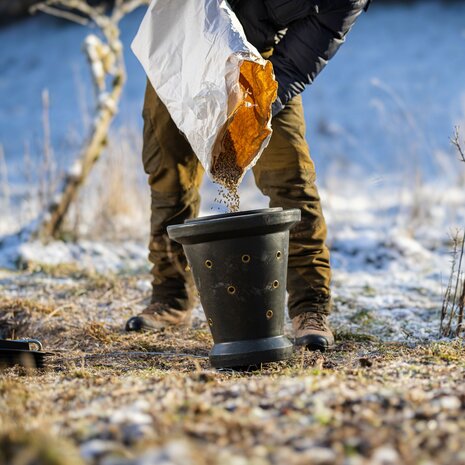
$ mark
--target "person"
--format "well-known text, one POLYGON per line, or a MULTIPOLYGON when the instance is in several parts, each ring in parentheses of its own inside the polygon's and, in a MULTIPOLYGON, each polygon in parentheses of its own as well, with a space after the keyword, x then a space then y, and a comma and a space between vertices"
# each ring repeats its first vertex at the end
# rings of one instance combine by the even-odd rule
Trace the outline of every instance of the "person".
MULTIPOLYGON (((253 169, 256 184, 263 194, 270 198, 270 207, 300 208, 302 219, 290 232, 287 290, 288 294, 288 309, 294 332, 296 345, 305 346, 311 350, 327 350, 333 346, 334 338, 328 322, 331 306, 330 282, 331 278, 330 256, 326 243, 327 230, 316 185, 315 169, 305 137, 305 125, 301 94, 305 87, 311 84, 340 47, 357 18, 368 5, 370 0, 230 0, 230 5, 243 26, 247 38, 263 56, 272 62, 278 86, 278 99, 273 103, 272 134, 270 142, 253 169)), ((189 144, 179 131, 152 86, 147 82, 143 110, 143 162, 151 190, 151 236, 149 246, 149 260, 153 264, 152 301, 140 314, 129 319, 126 324, 126 331, 157 330, 170 326, 185 326, 190 324, 193 301, 193 281, 181 246, 168 238, 166 227, 199 215, 199 191, 203 170, 189 144)))

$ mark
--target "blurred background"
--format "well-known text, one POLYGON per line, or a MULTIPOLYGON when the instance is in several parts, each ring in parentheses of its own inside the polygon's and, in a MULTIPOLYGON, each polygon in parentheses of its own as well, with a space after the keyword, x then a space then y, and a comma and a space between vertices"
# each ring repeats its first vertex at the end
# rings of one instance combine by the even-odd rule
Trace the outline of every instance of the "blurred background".
MULTIPOLYGON (((362 15, 349 36, 347 42, 311 88, 304 93, 308 139, 319 177, 319 184, 329 221, 344 220, 349 215, 360 215, 360 209, 368 209, 368 200, 373 199, 387 211, 406 211, 427 217, 434 207, 441 207, 441 218, 453 224, 464 180, 464 171, 450 142, 455 126, 465 129, 465 1, 384 1, 374 0, 368 12, 362 15)), ((46 202, 51 186, 72 163, 78 153, 93 122, 95 104, 89 69, 81 45, 90 28, 40 13, 29 17, 28 8, 35 0, 0 1, 0 235, 13 232, 34 218, 46 202)), ((121 24, 128 78, 104 157, 98 163, 67 220, 78 237, 92 236, 146 238, 148 230, 148 189, 140 160, 142 120, 140 116, 146 76, 129 47, 145 11, 143 6, 126 17, 121 24)), ((241 187, 241 210, 265 206, 267 201, 256 190, 251 176, 247 176, 241 187)), ((218 189, 206 180, 203 187, 203 215, 222 209, 214 201, 218 189)))

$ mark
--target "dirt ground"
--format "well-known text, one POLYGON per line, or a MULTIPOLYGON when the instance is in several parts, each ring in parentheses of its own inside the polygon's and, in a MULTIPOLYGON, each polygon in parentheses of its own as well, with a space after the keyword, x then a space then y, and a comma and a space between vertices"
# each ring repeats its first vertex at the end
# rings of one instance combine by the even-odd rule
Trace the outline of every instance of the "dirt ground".
POLYGON ((383 343, 367 335, 338 332, 336 350, 327 354, 296 351, 290 360, 246 372, 212 370, 208 364, 208 351, 212 343, 208 327, 201 318, 196 318, 192 330, 127 335, 123 330, 124 321, 142 308, 147 291, 139 275, 103 276, 81 272, 64 266, 18 272, 0 272, 0 337, 35 337, 41 339, 45 349, 54 353, 47 358, 47 368, 43 370, 8 369, 0 372, 0 465, 50 465, 97 464, 101 465, 204 464, 220 465, 309 464, 465 464, 465 360, 462 341, 412 345, 383 343))

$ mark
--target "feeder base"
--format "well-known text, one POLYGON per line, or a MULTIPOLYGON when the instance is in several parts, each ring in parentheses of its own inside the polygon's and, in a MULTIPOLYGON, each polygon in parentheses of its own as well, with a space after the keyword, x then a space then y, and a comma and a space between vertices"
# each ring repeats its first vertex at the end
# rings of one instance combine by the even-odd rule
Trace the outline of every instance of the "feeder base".
POLYGON ((263 363, 275 362, 287 359, 292 355, 293 350, 293 346, 289 339, 284 336, 273 337, 251 340, 220 343, 215 344, 210 353, 210 359, 211 365, 215 368, 225 368, 244 367, 252 365, 259 365, 263 363))

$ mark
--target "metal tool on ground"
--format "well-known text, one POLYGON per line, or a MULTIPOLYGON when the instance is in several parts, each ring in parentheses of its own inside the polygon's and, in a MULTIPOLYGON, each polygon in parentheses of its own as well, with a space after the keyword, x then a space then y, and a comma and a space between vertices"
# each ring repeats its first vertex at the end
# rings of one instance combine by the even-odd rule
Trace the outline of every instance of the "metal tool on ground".
POLYGON ((210 353, 210 362, 214 368, 242 367, 287 359, 292 353, 292 344, 284 335, 285 300, 289 239, 289 231, 300 219, 300 209, 269 208, 207 217, 187 221, 183 224, 167 227, 170 238, 182 244, 194 277, 201 303, 215 343, 210 353))
POLYGON ((42 368, 46 365, 44 360, 46 356, 51 354, 43 351, 42 345, 40 341, 35 339, 9 340, 0 339, 0 369, 17 365, 29 368, 42 368), (35 349, 31 348, 35 345, 35 349))

